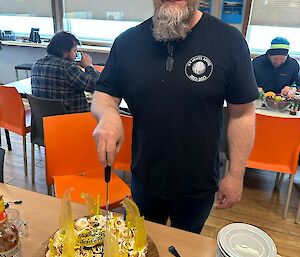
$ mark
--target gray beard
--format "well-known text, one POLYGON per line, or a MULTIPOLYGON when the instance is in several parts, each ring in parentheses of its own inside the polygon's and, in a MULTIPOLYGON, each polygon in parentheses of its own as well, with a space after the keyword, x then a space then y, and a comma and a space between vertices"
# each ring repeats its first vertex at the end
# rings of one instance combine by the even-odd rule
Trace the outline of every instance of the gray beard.
POLYGON ((156 9, 152 19, 153 19, 153 34, 154 38, 158 41, 170 41, 180 39, 186 39, 187 35, 190 30, 189 24, 194 15, 196 10, 197 10, 198 6, 197 4, 187 6, 184 10, 182 10, 175 8, 169 9, 171 8, 166 8, 162 5, 156 9))

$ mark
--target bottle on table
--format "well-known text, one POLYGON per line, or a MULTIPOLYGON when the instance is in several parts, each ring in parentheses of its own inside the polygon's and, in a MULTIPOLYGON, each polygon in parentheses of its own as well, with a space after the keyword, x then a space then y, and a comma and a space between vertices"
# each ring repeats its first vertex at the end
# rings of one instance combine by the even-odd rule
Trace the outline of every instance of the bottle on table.
POLYGON ((290 115, 296 115, 298 110, 299 110, 300 101, 300 97, 299 96, 295 96, 292 104, 290 110, 290 115))
POLYGON ((21 250, 21 246, 19 234, 17 229, 16 226, 9 222, 8 218, 7 220, 7 215, 5 211, 5 203, 4 205, 3 195, 0 195, 0 256, 11 257, 22 257, 21 250))

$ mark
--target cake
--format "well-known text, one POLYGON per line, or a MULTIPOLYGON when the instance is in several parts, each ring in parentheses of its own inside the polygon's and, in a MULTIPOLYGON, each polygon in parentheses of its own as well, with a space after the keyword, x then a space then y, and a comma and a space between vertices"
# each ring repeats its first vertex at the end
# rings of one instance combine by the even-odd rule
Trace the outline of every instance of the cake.
POLYGON ((126 219, 116 214, 110 213, 106 216, 99 214, 80 218, 74 221, 70 219, 70 212, 67 212, 67 215, 62 215, 60 229, 56 231, 54 235, 50 238, 46 252, 46 257, 74 256, 75 257, 103 257, 105 251, 105 257, 146 257, 147 251, 146 234, 143 216, 140 217, 137 207, 133 201, 129 199, 125 199, 122 204, 126 210, 126 219))
MULTIPOLYGON (((75 229, 75 235, 77 239, 75 245, 75 257, 90 257, 94 256, 100 257, 104 256, 104 244, 106 221, 106 217, 102 215, 95 215, 89 218, 85 217, 81 218, 75 221, 74 225, 75 229)), ((118 240, 118 244, 120 256, 137 257, 145 257, 147 252, 147 245, 142 249, 138 251, 134 250, 134 238, 136 231, 134 228, 129 229, 126 224, 123 218, 121 217, 114 216, 110 213, 108 224, 109 228, 114 236, 118 240)), ((64 242, 64 236, 58 231, 54 235, 51 241, 53 242, 53 247, 55 251, 55 256, 61 256, 62 254, 64 242)), ((50 243, 49 241, 48 250, 45 257, 54 257, 51 252, 50 247, 50 243)))

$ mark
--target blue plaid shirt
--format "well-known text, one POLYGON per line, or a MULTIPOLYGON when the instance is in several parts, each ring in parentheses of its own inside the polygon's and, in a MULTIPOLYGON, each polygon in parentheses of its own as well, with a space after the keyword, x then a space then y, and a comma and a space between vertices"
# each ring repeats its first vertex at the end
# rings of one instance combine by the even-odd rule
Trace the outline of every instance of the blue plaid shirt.
POLYGON ((32 67, 31 73, 32 95, 43 98, 61 100, 69 113, 82 112, 89 111, 89 105, 86 99, 84 91, 94 92, 95 80, 99 77, 100 73, 90 66, 86 67, 84 72, 75 62, 51 55, 48 55, 43 58, 38 60, 32 67))

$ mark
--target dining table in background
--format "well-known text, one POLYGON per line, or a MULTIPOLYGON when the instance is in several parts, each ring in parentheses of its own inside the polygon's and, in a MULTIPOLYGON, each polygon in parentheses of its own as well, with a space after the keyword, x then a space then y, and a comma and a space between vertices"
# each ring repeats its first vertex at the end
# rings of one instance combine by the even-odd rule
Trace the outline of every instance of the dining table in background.
MULTIPOLYGON (((14 81, 13 82, 2 85, 0 86, 15 87, 19 93, 23 95, 26 94, 32 94, 31 83, 31 78, 27 78, 25 79, 14 81)), ((94 65, 94 68, 101 73, 105 66, 99 65, 94 65)))
MULTIPOLYGON (((31 82, 31 78, 28 78, 24 79, 12 82, 7 84, 1 85, 2 86, 11 87, 15 87, 19 93, 23 96, 26 94, 32 94, 31 82)), ((121 110, 128 110, 128 107, 124 99, 122 99, 119 106, 121 110)), ((91 103, 92 97, 92 93, 88 92, 85 92, 86 97, 88 102, 91 103)), ((29 104, 27 100, 28 99, 23 98, 23 102, 26 110, 27 109, 29 108, 29 104)))
POLYGON ((32 94, 31 85, 31 78, 27 78, 25 79, 24 79, 16 81, 2 85, 1 86, 11 87, 15 87, 17 90, 21 95, 28 94, 32 94))
MULTIPOLYGON (((8 202, 18 200, 22 200, 22 204, 18 205, 10 204, 10 208, 14 208, 18 210, 22 219, 28 222, 28 236, 21 240, 22 250, 23 257, 32 257, 40 247, 44 243, 48 240, 51 235, 59 228, 59 222, 61 203, 61 199, 19 188, 6 184, 0 183, 0 194, 4 194, 4 199, 8 202)), ((200 235, 151 222, 146 221, 146 228, 148 236, 152 239, 159 253, 159 257, 171 257, 171 255, 168 251, 168 247, 172 245, 175 247, 182 257, 215 257, 216 255, 217 244, 215 239, 210 238, 200 235)), ((89 214, 87 206, 75 203, 72 203, 73 214, 75 219, 89 214)), ((187 212, 187 219, 188 217, 188 210, 187 212)))
MULTIPOLYGON (((297 115, 290 115, 288 110, 283 112, 270 110, 265 107, 260 107, 262 108, 256 108, 255 110, 256 114, 260 114, 262 115, 275 117, 284 118, 300 118, 300 111, 297 112, 297 115)), ((20 94, 32 94, 31 85, 31 78, 28 78, 17 81, 15 81, 1 86, 15 87, 20 94)), ((126 102, 122 99, 119 106, 122 110, 128 110, 128 106, 126 102)), ((86 92, 85 93, 88 101, 91 102, 92 97, 92 93, 86 92)), ((98 66, 101 68, 97 68, 102 71, 102 70, 105 66, 98 66)), ((224 107, 228 106, 227 105, 225 101, 224 103, 224 107)))
POLYGON ((282 118, 300 118, 300 111, 297 112, 297 115, 293 115, 289 114, 289 110, 283 111, 276 111, 270 110, 265 107, 261 107, 263 108, 256 108, 254 113, 262 115, 275 117, 282 118))

